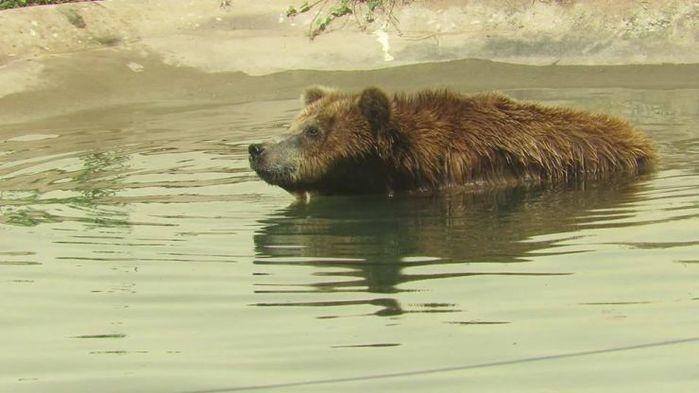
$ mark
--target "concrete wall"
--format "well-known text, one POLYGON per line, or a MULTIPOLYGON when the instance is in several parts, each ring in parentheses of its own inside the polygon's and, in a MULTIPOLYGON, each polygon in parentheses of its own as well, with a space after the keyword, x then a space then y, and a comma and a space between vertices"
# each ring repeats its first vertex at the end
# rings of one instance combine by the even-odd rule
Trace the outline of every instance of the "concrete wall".
POLYGON ((366 69, 413 63, 464 58, 479 58, 526 64, 586 64, 699 63, 698 35, 699 2, 691 0, 632 1, 628 0, 529 0, 415 1, 394 9, 396 24, 389 24, 381 14, 374 23, 359 27, 350 18, 333 24, 331 30, 310 41, 306 36, 312 13, 288 19, 281 15, 290 4, 299 4, 298 0, 266 1, 232 0, 229 7, 221 7, 221 0, 110 0, 93 3, 80 3, 9 10, 0 12, 0 65, 20 59, 100 48, 122 48, 159 54, 169 64, 190 66, 207 71, 243 71, 254 75, 292 69, 366 69))

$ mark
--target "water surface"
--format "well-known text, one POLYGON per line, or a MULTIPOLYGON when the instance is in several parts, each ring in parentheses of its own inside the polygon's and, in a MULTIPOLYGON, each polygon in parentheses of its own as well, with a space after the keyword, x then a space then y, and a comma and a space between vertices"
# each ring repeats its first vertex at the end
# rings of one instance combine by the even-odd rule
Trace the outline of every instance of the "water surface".
POLYGON ((327 198, 296 206, 284 191, 263 184, 247 166, 247 144, 279 136, 301 105, 296 99, 257 100, 245 103, 211 102, 195 104, 155 101, 80 111, 0 126, 0 390, 11 392, 196 392, 281 384, 280 391, 422 391, 537 392, 546 391, 693 392, 699 390, 699 342, 669 342, 699 336, 699 90, 652 90, 606 88, 506 90, 516 98, 609 112, 626 117, 656 140, 662 161, 656 173, 577 189, 519 190, 438 196, 327 198))

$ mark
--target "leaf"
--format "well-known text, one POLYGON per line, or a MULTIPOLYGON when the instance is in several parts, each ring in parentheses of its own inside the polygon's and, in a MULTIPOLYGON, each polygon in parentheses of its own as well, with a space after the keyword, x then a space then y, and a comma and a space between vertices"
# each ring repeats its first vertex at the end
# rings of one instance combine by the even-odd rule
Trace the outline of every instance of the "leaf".
POLYGON ((294 6, 292 5, 291 7, 290 5, 286 11, 286 17, 292 17, 298 14, 298 12, 294 6))

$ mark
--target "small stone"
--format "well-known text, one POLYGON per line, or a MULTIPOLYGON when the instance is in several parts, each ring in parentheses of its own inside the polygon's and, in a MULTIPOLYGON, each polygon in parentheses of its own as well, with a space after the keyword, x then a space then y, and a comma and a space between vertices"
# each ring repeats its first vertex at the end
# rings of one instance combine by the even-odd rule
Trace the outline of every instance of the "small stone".
POLYGON ((126 65, 134 72, 141 72, 144 70, 144 66, 140 64, 133 62, 131 62, 126 65))

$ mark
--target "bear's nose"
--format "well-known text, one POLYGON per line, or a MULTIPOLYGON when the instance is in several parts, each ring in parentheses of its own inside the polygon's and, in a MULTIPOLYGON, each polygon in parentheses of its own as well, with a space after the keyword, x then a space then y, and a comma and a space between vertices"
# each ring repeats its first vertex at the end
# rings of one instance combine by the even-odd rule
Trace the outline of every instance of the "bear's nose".
POLYGON ((264 151, 264 147, 260 144, 251 144, 248 149, 249 153, 252 158, 255 158, 259 156, 264 151))

